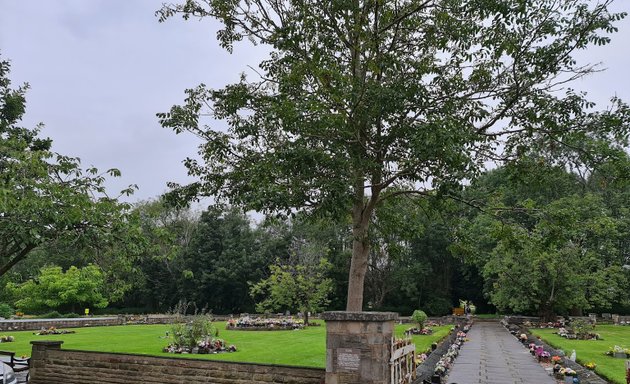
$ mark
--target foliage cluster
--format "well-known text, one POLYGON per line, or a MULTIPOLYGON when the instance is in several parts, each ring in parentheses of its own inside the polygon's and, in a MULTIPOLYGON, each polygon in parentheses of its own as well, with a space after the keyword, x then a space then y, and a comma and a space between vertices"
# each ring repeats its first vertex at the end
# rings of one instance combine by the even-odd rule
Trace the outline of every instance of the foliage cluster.
POLYGON ((17 285, 13 283, 7 284, 7 289, 15 298, 15 304, 21 311, 36 312, 52 309, 71 309, 73 313, 80 309, 89 307, 104 308, 109 304, 103 292, 104 286, 103 274, 96 265, 89 265, 80 269, 73 266, 64 272, 61 267, 53 266, 42 268, 38 277, 17 285))
POLYGON ((198 314, 200 315, 195 315, 185 323, 177 323, 171 325, 171 331, 175 346, 181 347, 194 348, 201 342, 210 337, 214 337, 218 336, 218 330, 212 323, 211 316, 204 314, 198 314))
POLYGON ((424 311, 420 310, 415 310, 412 315, 411 318, 414 322, 418 324, 418 329, 421 330, 424 328, 424 324, 428 318, 428 317, 424 311))
POLYGON ((279 1, 188 0, 163 6, 157 13, 161 22, 180 15, 185 19, 210 18, 219 22, 218 44, 231 52, 241 39, 266 46, 269 53, 250 77, 242 75, 239 82, 214 90, 203 85, 187 90, 184 103, 158 115, 163 126, 179 133, 188 131, 203 139, 198 158, 184 161, 195 181, 187 186, 174 185, 173 198, 188 201, 199 196, 211 196, 258 212, 291 214, 298 210, 352 221, 352 259, 348 276, 347 311, 361 311, 364 304, 364 283, 369 263, 371 245, 370 226, 384 204, 400 196, 456 196, 464 182, 478 178, 490 163, 518 161, 534 153, 552 164, 572 163, 580 169, 583 164, 616 158, 627 146, 629 106, 614 97, 608 110, 596 111, 592 102, 564 85, 593 71, 592 66, 580 66, 574 57, 578 50, 607 43, 625 13, 612 13, 608 7, 612 0, 594 2, 586 0, 478 1, 452 0, 420 1, 319 1, 303 2, 279 1))

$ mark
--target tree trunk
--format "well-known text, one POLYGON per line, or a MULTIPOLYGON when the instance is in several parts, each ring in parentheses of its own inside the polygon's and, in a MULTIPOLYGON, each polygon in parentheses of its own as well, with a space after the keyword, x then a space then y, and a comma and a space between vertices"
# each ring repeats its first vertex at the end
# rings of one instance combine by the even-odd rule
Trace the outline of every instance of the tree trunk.
POLYGON ((362 202, 355 202, 355 206, 353 210, 353 246, 351 263, 349 275, 347 302, 346 311, 362 311, 363 305, 364 281, 368 266, 369 246, 368 234, 369 220, 373 208, 371 204, 366 205, 362 202))
POLYGON ((544 322, 555 322, 556 320, 556 314, 551 305, 545 305, 545 306, 540 308, 539 312, 540 316, 544 322))
MULTIPOLYGON (((363 305, 363 301, 364 281, 367 270, 368 261, 369 245, 366 237, 365 239, 355 238, 353 241, 353 252, 351 262, 349 277, 347 303, 346 311, 362 311, 363 305)), ((356 228, 353 232, 356 234, 362 231, 356 228)))
POLYGON ((309 317, 308 315, 309 311, 305 310, 303 313, 304 322, 304 326, 307 327, 309 326, 309 317))

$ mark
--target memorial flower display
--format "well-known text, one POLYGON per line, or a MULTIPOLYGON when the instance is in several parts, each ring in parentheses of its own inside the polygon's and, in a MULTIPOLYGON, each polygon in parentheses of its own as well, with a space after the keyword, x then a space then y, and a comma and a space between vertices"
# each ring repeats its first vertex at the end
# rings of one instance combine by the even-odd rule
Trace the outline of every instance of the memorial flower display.
POLYGON ((0 343, 12 342, 14 341, 14 337, 12 336, 3 335, 1 336, 0 337, 0 343))
POLYGON ((467 341, 467 332, 470 328, 469 324, 465 328, 466 332, 462 331, 457 333, 455 341, 451 345, 447 351, 438 362, 435 367, 434 373, 437 375, 442 376, 446 375, 451 366, 453 362, 459 354, 460 349, 463 344, 467 341))
POLYGON ((60 330, 55 327, 51 327, 47 329, 43 328, 39 331, 33 334, 38 335, 51 335, 68 334, 72 334, 76 332, 72 330, 60 330))
POLYGON ((586 362, 588 363, 584 364, 584 367, 590 370, 594 370, 596 368, 597 364, 593 362, 586 362))
POLYGON ((304 326, 304 321, 301 319, 296 319, 292 317, 270 318, 243 316, 237 319, 229 319, 226 325, 226 329, 235 330, 252 330, 256 329, 277 330, 298 329, 302 329, 304 326))
POLYGON ((630 350, 617 345, 614 346, 609 348, 609 350, 604 354, 611 356, 619 358, 625 358, 630 354, 630 350))
POLYGON ((177 323, 171 325, 171 335, 173 342, 167 346, 163 348, 163 352, 181 354, 208 354, 228 352, 236 352, 236 346, 227 344, 223 339, 218 338, 218 331, 212 324, 208 316, 202 315, 197 315, 190 321, 186 323, 177 323))

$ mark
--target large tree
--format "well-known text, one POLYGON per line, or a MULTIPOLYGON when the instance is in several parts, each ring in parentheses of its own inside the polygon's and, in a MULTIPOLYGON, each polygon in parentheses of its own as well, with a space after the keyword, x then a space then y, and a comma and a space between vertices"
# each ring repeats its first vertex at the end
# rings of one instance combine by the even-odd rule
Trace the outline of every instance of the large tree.
POLYGON ((620 231, 623 223, 612 216, 599 196, 588 194, 584 196, 571 196, 554 201, 534 214, 537 223, 530 231, 521 226, 495 222, 489 229, 498 241, 483 269, 484 275, 489 283, 488 287, 491 301, 501 310, 509 309, 518 312, 533 312, 548 320, 553 320, 558 313, 567 313, 571 310, 583 310, 595 307, 609 310, 613 303, 627 299, 627 278, 619 261, 620 255, 619 240, 628 236, 620 231))
POLYGON ((364 278, 368 267, 370 218, 382 202, 399 195, 449 191, 463 180, 475 178, 488 162, 515 159, 528 147, 550 150, 567 158, 584 159, 601 140, 619 139, 618 128, 627 129, 628 107, 617 99, 606 112, 593 112, 582 94, 562 90, 562 85, 592 71, 592 67, 578 65, 572 55, 590 44, 606 44, 609 38, 599 35, 615 31, 614 22, 626 15, 609 13, 610 0, 401 0, 395 1, 187 0, 180 4, 164 5, 157 13, 161 22, 178 14, 188 18, 213 18, 222 23, 216 36, 221 46, 231 52, 238 41, 246 40, 267 46, 269 57, 260 63, 252 81, 243 75, 240 82, 216 90, 202 85, 187 91, 186 103, 159 115, 163 127, 192 132, 206 141, 199 147, 200 160, 187 159, 188 172, 200 180, 175 189, 182 196, 213 195, 261 212, 293 212, 294 208, 352 217, 353 249, 348 286, 347 311, 362 311, 364 278), (558 152, 558 148, 571 148, 571 152, 558 152))
MULTIPOLYGON (((52 140, 40 136, 41 125, 31 129, 18 126, 25 112, 25 95, 28 85, 12 89, 9 77, 9 61, 0 60, 0 277, 38 247, 60 242, 77 248, 79 244, 97 247, 108 240, 117 241, 132 234, 128 227, 127 206, 106 195, 104 184, 106 175, 118 176, 119 170, 113 169, 101 174, 96 168, 81 169, 79 159, 58 154, 51 150, 52 140)), ((132 193, 132 188, 123 192, 132 193)))

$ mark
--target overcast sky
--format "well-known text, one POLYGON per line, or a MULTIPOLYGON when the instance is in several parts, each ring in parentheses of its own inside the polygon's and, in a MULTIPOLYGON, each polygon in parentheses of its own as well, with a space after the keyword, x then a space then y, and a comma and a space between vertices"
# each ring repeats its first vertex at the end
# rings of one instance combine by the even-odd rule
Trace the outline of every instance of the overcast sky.
MULTIPOLYGON (((171 131, 160 127, 154 114, 167 111, 173 104, 182 103, 184 89, 193 87, 202 82, 215 88, 238 80, 240 73, 249 71, 247 65, 256 66, 265 53, 246 44, 236 48, 232 56, 219 47, 215 39, 215 26, 211 20, 200 21, 175 19, 160 25, 154 15, 163 0, 0 0, 0 54, 12 63, 11 77, 14 87, 24 82, 30 83, 31 88, 27 95, 27 115, 23 125, 30 127, 39 122, 46 124, 43 134, 53 139, 53 149, 61 154, 80 157, 84 167, 94 165, 100 169, 117 168, 123 172, 121 179, 109 182, 112 194, 130 184, 137 184, 140 188, 130 201, 153 198, 164 192, 168 181, 185 182, 189 180, 181 160, 196 153, 198 141, 191 135, 176 135, 171 131)), ((603 104, 614 94, 630 102, 630 19, 619 23, 620 32, 612 36, 613 44, 594 48, 580 55, 581 62, 602 63, 607 70, 574 84, 574 88, 588 90, 592 99, 603 104)), ((614 10, 630 11, 630 0, 617 0, 614 10)))

